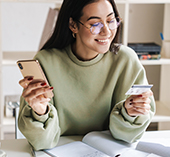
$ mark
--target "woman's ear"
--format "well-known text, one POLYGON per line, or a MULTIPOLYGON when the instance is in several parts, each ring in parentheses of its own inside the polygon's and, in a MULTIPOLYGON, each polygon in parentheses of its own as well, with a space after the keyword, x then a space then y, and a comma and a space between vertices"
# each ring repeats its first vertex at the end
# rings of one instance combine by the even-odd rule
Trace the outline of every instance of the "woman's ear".
POLYGON ((69 27, 70 29, 73 33, 77 33, 78 32, 78 28, 76 22, 74 21, 73 20, 70 16, 69 21, 69 27))

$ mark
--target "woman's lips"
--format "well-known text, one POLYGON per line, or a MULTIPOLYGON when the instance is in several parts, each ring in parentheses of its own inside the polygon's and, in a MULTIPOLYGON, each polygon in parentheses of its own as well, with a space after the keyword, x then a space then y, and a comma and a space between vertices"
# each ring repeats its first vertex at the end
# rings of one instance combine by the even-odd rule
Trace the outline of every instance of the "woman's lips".
POLYGON ((107 39, 95 39, 98 43, 105 44, 107 44, 109 41, 108 37, 107 39))

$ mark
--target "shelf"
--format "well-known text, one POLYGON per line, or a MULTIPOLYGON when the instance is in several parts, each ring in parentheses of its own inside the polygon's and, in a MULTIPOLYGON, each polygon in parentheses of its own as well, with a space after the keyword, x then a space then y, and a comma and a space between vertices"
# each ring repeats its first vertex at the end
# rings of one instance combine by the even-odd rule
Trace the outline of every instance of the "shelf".
POLYGON ((34 55, 35 57, 36 52, 3 52, 3 56, 2 65, 16 65, 17 60, 20 60, 25 59, 23 60, 28 59, 26 60, 30 59, 33 59, 34 55))
POLYGON ((4 117, 3 120, 3 124, 1 124, 1 128, 0 129, 4 130, 3 131, 3 133, 15 133, 15 118, 13 117, 8 118, 4 117))
POLYGON ((170 59, 166 59, 162 58, 158 60, 140 60, 143 65, 170 65, 170 59))
POLYGON ((170 3, 170 0, 127 0, 129 4, 159 4, 170 3))
MULTIPOLYGON (((33 58, 36 53, 37 52, 3 52, 3 58, 2 65, 16 65, 16 61, 18 60, 25 59, 33 59, 33 58)), ((140 60, 143 65, 170 65, 170 59, 160 58, 162 59, 156 60, 140 60)))
POLYGON ((10 126, 8 125, 14 126, 15 124, 15 118, 13 117, 8 117, 10 118, 4 117, 3 120, 3 126, 10 126))
POLYGON ((126 2, 126 0, 115 0, 115 3, 118 4, 125 4, 126 2))

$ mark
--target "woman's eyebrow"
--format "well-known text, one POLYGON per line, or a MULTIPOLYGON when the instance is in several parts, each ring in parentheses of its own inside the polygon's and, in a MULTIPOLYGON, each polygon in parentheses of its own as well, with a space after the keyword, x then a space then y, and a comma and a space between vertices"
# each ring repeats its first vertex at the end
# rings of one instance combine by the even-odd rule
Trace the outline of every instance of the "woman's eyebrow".
MULTIPOLYGON (((96 16, 92 16, 88 18, 87 21, 89 21, 91 19, 101 19, 101 18, 96 16)), ((111 12, 111 13, 106 16, 108 17, 114 14, 114 12, 111 12)))
POLYGON ((89 21, 91 19, 101 19, 101 18, 96 16, 92 16, 88 18, 87 21, 89 21))
POLYGON ((114 12, 111 12, 111 13, 106 16, 108 17, 114 14, 114 12))

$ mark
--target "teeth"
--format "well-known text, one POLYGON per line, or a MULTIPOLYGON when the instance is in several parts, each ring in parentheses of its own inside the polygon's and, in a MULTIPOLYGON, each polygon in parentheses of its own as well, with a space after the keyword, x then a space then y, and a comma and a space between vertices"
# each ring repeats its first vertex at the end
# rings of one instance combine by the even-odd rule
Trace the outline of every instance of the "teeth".
POLYGON ((108 41, 106 40, 108 39, 104 40, 98 40, 99 42, 103 42, 103 43, 108 41))

